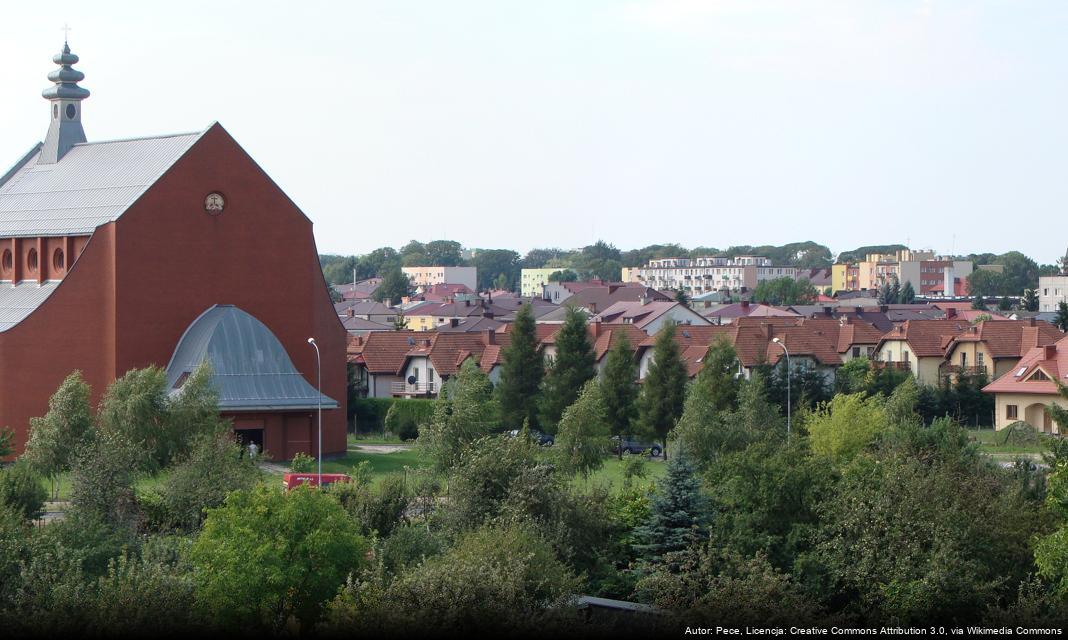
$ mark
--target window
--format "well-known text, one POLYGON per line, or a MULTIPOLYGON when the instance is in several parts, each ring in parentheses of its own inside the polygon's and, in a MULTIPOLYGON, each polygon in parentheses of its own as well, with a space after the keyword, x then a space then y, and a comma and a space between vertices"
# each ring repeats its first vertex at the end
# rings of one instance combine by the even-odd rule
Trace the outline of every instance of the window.
POLYGON ((1040 369, 1038 369, 1030 376, 1029 381, 1047 381, 1051 379, 1040 369))
POLYGON ((981 368, 985 366, 984 363, 984 354, 980 351, 977 355, 976 361, 977 367, 981 368))
POLYGON ((902 357, 901 361, 906 363, 909 362, 909 353, 907 350, 903 350, 902 353, 902 357))
POLYGON ((1018 414, 1018 405, 1011 404, 1006 406, 1006 420, 1017 420, 1018 414))
POLYGON ((65 257, 62 249, 57 248, 54 252, 53 257, 53 268, 58 271, 64 269, 65 263, 65 257))
POLYGON ((28 270, 32 273, 36 273, 38 266, 38 254, 36 250, 31 248, 27 255, 27 262, 28 270))
POLYGON ((963 352, 960 355, 960 361, 961 365, 959 365, 963 368, 967 366, 967 353, 963 352))
POLYGON ((13 267, 13 259, 11 251, 7 249, 3 251, 2 264, 2 269, 6 272, 10 271, 13 267))
POLYGON ((856 358, 860 357, 860 347, 858 347, 854 346, 853 348, 852 346, 852 358, 856 358))

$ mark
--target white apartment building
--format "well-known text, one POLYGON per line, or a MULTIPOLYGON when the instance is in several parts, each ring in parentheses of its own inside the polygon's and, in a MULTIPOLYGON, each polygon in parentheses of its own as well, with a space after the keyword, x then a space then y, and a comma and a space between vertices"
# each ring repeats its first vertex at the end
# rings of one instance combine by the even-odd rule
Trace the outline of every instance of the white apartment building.
POLYGON ((631 276, 646 286, 661 290, 680 290, 691 296, 726 289, 736 292, 743 287, 753 289, 760 281, 785 277, 796 278, 798 270, 793 266, 773 265, 769 258, 758 256, 739 256, 732 258, 716 256, 693 258, 667 258, 652 260, 645 266, 632 271, 631 276))
POLYGON ((402 272, 409 277, 413 287, 427 287, 439 284, 463 284, 473 291, 477 291, 477 267, 447 266, 416 266, 414 267, 403 267, 402 272))
POLYGON ((1037 291, 1039 299, 1039 311, 1044 312, 1056 312, 1061 301, 1068 302, 1068 274, 1054 276, 1043 276, 1039 278, 1039 286, 1037 291))

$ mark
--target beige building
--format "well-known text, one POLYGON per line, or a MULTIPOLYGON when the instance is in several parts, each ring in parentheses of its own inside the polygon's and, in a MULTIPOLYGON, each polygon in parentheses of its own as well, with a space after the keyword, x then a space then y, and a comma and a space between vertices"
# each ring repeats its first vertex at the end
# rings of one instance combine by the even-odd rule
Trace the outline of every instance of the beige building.
POLYGON ((477 280, 477 269, 473 267, 451 266, 416 266, 414 267, 403 267, 402 272, 408 276, 413 287, 424 288, 440 284, 461 284, 466 286, 472 291, 478 291, 477 280))
POLYGON ((984 392, 995 394, 995 428, 1000 429, 1019 421, 1026 422, 1040 431, 1059 434, 1062 427, 1052 420, 1046 411, 1047 405, 1055 404, 1068 410, 1068 400, 1058 392, 1057 383, 1065 380, 1068 375, 1068 338, 1063 338, 1056 343, 1032 349, 1020 360, 1015 368, 985 387, 984 392))
POLYGON ((967 321, 955 320, 908 320, 884 335, 875 349, 872 359, 882 366, 896 367, 910 371, 920 383, 933 385, 938 383, 945 359, 946 351, 954 337, 966 331, 970 326, 967 321))
POLYGON ((1039 284, 1037 292, 1039 299, 1039 311, 1044 312, 1057 312, 1060 302, 1068 302, 1068 274, 1054 276, 1043 276, 1039 278, 1039 284))
POLYGON ((1032 319, 1026 320, 990 320, 977 323, 952 339, 946 351, 943 373, 953 380, 958 373, 987 375, 992 381, 1016 369, 1022 357, 1035 348, 1053 344, 1065 336, 1052 324, 1032 319))

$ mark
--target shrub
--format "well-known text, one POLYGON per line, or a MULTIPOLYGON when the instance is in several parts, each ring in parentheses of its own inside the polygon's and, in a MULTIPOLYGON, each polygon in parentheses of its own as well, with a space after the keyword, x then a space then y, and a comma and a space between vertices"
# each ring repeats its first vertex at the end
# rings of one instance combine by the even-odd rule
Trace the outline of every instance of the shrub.
POLYGON ((40 517, 48 493, 42 484, 40 476, 25 463, 16 463, 15 465, 0 472, 0 502, 7 505, 23 515, 27 519, 35 519, 40 517))
POLYGON ((316 467, 316 459, 309 455, 301 452, 296 454, 293 458, 290 464, 290 469, 292 473, 311 473, 316 467))
POLYGON ((418 426, 429 421, 433 414, 434 404, 433 400, 419 399, 387 398, 360 398, 355 401, 353 408, 356 433, 381 433, 387 430, 387 416, 392 408, 395 416, 394 421, 406 429, 410 429, 409 425, 415 425, 416 432, 409 437, 405 437, 397 429, 388 429, 403 440, 414 438, 418 435, 418 426))

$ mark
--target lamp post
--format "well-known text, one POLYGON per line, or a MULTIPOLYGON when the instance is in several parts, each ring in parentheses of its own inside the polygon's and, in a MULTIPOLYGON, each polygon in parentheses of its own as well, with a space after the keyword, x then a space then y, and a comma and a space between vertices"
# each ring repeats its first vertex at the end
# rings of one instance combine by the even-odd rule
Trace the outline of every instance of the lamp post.
POLYGON ((783 349, 786 356, 786 366, 787 370, 786 374, 787 382, 787 428, 788 436, 791 432, 791 376, 790 355, 788 350, 784 343, 777 336, 771 340, 783 349))
POLYGON ((308 338, 308 343, 312 345, 315 349, 317 361, 317 395, 318 417, 318 470, 317 485, 320 490, 322 487, 322 412, 321 401, 322 397, 321 388, 321 360, 319 348, 314 338, 308 338))

